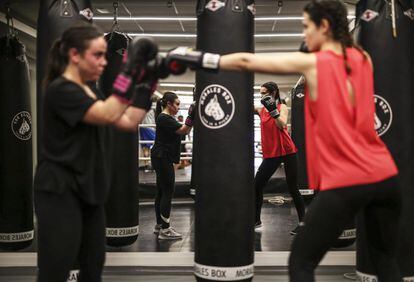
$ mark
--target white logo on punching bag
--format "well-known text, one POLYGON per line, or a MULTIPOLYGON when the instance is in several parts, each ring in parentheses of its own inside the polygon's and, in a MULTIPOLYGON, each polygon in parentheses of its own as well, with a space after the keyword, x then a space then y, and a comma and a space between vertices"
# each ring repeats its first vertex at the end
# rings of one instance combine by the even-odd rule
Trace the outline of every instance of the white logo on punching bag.
POLYGON ((414 11, 413 9, 409 9, 405 11, 404 10, 404 15, 405 15, 410 18, 410 19, 414 21, 414 11))
POLYGON ((386 100, 382 97, 378 95, 374 95, 375 108, 374 127, 378 134, 380 136, 386 133, 390 127, 392 123, 393 117, 393 115, 391 107, 387 100, 386 100))
POLYGON ((247 6, 247 8, 252 14, 253 15, 257 14, 256 13, 256 11, 255 4, 251 4, 247 6))
POLYGON ((213 117, 216 121, 218 121, 224 118, 224 111, 222 110, 218 101, 217 95, 214 95, 214 98, 210 100, 210 101, 205 108, 205 112, 207 116, 213 117))
POLYGON ((221 8, 225 6, 225 3, 218 0, 213 0, 209 1, 205 7, 205 8, 210 10, 214 12, 221 8))
POLYGON ((29 140, 31 137, 31 117, 30 113, 26 111, 22 111, 15 115, 11 123, 11 128, 13 133, 18 139, 23 140, 29 140))
POLYGON ((300 92, 296 94, 296 97, 300 99, 304 97, 305 95, 302 93, 300 92))
POLYGON ((91 21, 93 17, 93 13, 91 9, 89 8, 85 8, 85 9, 80 11, 79 14, 83 16, 89 21, 91 21))
POLYGON ((199 108, 198 112, 200 117, 200 119, 204 126, 213 129, 217 129, 223 127, 229 123, 234 115, 235 107, 234 99, 229 90, 221 85, 214 84, 206 87, 202 92, 200 96, 200 100, 198 104, 199 108))
POLYGON ((368 9, 361 15, 361 17, 360 18, 365 21, 368 22, 372 20, 378 16, 379 14, 378 12, 368 9))
POLYGON ((116 49, 116 53, 122 56, 125 54, 126 50, 125 48, 121 48, 117 50, 116 49))

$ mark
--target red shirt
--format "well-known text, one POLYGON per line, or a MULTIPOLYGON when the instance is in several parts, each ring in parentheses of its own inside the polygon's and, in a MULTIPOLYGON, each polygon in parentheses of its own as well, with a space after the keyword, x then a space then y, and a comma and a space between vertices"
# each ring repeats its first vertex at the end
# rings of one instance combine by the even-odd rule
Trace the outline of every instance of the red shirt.
POLYGON ((345 68, 343 57, 330 51, 321 51, 316 53, 317 61, 317 101, 311 101, 306 88, 305 109, 306 147, 308 176, 310 188, 324 190, 349 186, 375 183, 396 175, 398 171, 390 153, 385 145, 378 136, 374 128, 374 117, 375 111, 373 95, 374 91, 372 69, 368 59, 364 59, 363 55, 357 50, 353 48, 347 48, 348 62, 352 70, 351 74, 347 76, 345 68), (355 97, 355 106, 349 100, 346 84, 347 77, 353 86, 355 97))
MULTIPOLYGON (((296 153, 297 149, 290 136, 288 132, 286 127, 279 129, 276 124, 275 120, 265 108, 262 108, 259 113, 260 118, 261 122, 261 140, 262 146, 263 158, 272 158, 286 155, 296 153)), ((277 108, 280 111, 281 104, 278 104, 277 108)))

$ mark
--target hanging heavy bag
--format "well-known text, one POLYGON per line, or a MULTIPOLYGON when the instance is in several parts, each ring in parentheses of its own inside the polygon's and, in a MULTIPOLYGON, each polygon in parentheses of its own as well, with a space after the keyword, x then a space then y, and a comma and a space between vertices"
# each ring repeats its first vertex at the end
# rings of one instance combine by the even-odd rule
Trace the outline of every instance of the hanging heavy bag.
MULTIPOLYGON (((375 120, 375 129, 390 150, 398 166, 400 182, 402 189, 402 204, 400 236, 398 241, 399 245, 397 256, 401 274, 410 281, 414 275, 414 243, 412 236, 414 229, 414 176, 411 163, 414 157, 413 146, 414 142, 413 137, 414 130, 412 126, 414 99, 413 101, 414 85, 414 9, 412 0, 385 1, 375 0, 361 0, 358 4, 356 13, 357 21, 357 34, 358 43, 370 54, 374 67, 374 80, 376 115, 375 120)), ((363 281, 376 281, 375 272, 366 244, 366 232, 363 214, 358 217, 357 262, 357 272, 363 281)))
MULTIPOLYGON (((122 146, 110 146, 109 158, 110 174, 110 190, 105 208, 106 210, 106 230, 107 244, 111 246, 123 246, 131 244, 135 242, 138 236, 139 221, 138 196, 138 142, 137 133, 124 132, 114 128, 110 128, 111 144, 122 144, 122 146)), ((123 55, 131 39, 126 34, 114 31, 104 36, 108 44, 107 55, 107 59, 108 63, 103 74, 99 82, 99 86, 105 97, 112 95, 112 85, 121 68, 123 55)))
POLYGON ((7 250, 18 250, 29 246, 32 242, 34 234, 33 227, 33 206, 32 175, 33 171, 32 162, 32 134, 29 69, 24 46, 13 34, 0 38, 0 130, 1 134, 0 145, 0 248, 7 250))
MULTIPOLYGON (((253 277, 254 207, 253 193, 254 165, 253 106, 253 74, 220 71, 214 72, 198 71, 196 75, 198 115, 195 124, 194 156, 198 157, 194 164, 197 186, 195 205, 195 274, 197 281, 251 281, 253 277)), ((239 1, 197 1, 197 49, 207 52, 222 54, 237 52, 254 52, 254 9, 253 0, 241 0, 239 1)))

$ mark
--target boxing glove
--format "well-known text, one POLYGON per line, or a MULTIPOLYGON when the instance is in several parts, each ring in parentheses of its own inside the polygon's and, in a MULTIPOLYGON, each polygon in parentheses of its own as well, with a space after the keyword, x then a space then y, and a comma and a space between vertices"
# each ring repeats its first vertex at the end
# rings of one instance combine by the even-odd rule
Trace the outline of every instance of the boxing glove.
POLYGON ((272 117, 276 119, 277 118, 281 115, 280 114, 277 108, 277 104, 275 99, 270 95, 264 95, 261 99, 261 101, 262 105, 266 108, 272 117))
POLYGON ((151 107, 152 103, 151 98, 152 95, 156 89, 158 81, 157 79, 151 78, 147 78, 149 79, 145 79, 140 83, 136 85, 135 85, 132 98, 131 99, 131 106, 133 106, 138 108, 145 109, 147 112, 151 107))
POLYGON ((185 125, 186 125, 192 128, 196 113, 196 102, 194 101, 190 106, 188 110, 188 115, 185 121, 185 125))
POLYGON ((152 74, 154 76, 162 79, 166 78, 171 74, 178 75, 182 74, 186 71, 187 67, 186 65, 181 65, 176 63, 169 65, 167 63, 166 59, 161 56, 162 55, 157 55, 155 58, 148 62, 147 68, 147 72, 152 74))
POLYGON ((306 43, 303 41, 300 46, 299 49, 300 52, 309 53, 310 53, 310 52, 306 43))
POLYGON ((197 69, 218 70, 219 66, 220 54, 207 53, 199 51, 192 50, 191 48, 185 47, 178 47, 167 53, 166 59, 166 64, 169 70, 182 70, 182 65, 187 66, 193 69, 197 69))
POLYGON ((124 56, 122 69, 116 78, 113 84, 113 94, 117 96, 122 101, 126 103, 131 103, 131 99, 135 92, 130 90, 133 85, 141 83, 147 72, 147 64, 149 61, 154 59, 158 51, 158 47, 152 39, 148 38, 136 38, 130 42, 127 52, 125 52, 124 56))

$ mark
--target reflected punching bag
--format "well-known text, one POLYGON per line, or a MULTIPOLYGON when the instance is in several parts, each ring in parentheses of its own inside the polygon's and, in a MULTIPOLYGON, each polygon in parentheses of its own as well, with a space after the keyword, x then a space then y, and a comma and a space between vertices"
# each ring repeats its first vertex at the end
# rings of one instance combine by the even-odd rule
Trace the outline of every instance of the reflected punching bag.
POLYGON ((0 168, 0 249, 11 250, 16 250, 28 247, 32 242, 34 234, 33 227, 33 201, 32 176, 33 172, 32 161, 32 134, 29 69, 24 45, 13 35, 0 37, 0 131, 1 135, 0 142, 0 157, 1 161, 0 168))
POLYGON ((48 53, 54 41, 60 37, 63 31, 78 21, 82 20, 91 22, 93 14, 91 8, 91 0, 40 0, 40 3, 37 26, 37 81, 37 137, 38 141, 37 143, 38 155, 41 147, 42 129, 43 98, 42 83, 45 75, 47 63, 48 53))
MULTIPOLYGON (((414 129, 412 125, 414 109, 413 95, 414 91, 414 12, 412 0, 403 0, 395 1, 395 10, 390 1, 376 0, 361 0, 357 6, 357 20, 358 42, 371 56, 374 67, 374 80, 376 115, 375 120, 375 128, 391 152, 397 164, 399 171, 400 182, 402 189, 402 206, 401 223, 398 254, 400 272, 406 281, 414 281, 414 242, 412 234, 414 233, 414 178, 412 163, 414 158, 413 149, 414 142, 413 137, 414 129), (393 34, 393 13, 395 16, 396 38, 393 34)), ((363 220, 363 214, 358 219, 357 266, 358 274, 363 281, 376 281, 375 271, 369 256, 366 244, 366 232, 363 220)))
POLYGON ((291 107, 291 135, 292 139, 298 150, 297 154, 298 164, 298 185, 302 195, 303 195, 306 200, 308 195, 313 195, 313 190, 308 189, 308 185, 306 161, 305 140, 304 106, 305 88, 305 84, 302 77, 300 81, 292 91, 291 99, 292 103, 291 107))
MULTIPOLYGON (((109 170, 110 174, 110 190, 105 208, 106 210, 106 230, 107 244, 111 246, 123 246, 131 244, 135 242, 138 236, 138 178, 138 142, 137 133, 125 132, 114 128, 110 128, 111 144, 117 144, 117 146, 110 146, 109 170)), ((99 82, 99 86, 105 97, 109 97, 112 93, 112 85, 121 68, 123 55, 131 38, 122 33, 114 31, 106 35, 105 38, 108 44, 107 55, 107 59, 108 63, 103 74, 99 82)))
MULTIPOLYGON (((198 116, 195 122, 194 154, 197 158, 194 164, 197 186, 195 201, 195 267, 194 271, 197 281, 251 281, 253 276, 254 247, 254 199, 253 188, 254 166, 253 89, 253 73, 220 71, 216 72, 196 71, 196 96, 198 116)), ((197 49, 209 52, 223 54, 235 52, 254 52, 254 0, 212 1, 199 0, 197 4, 197 49)))

